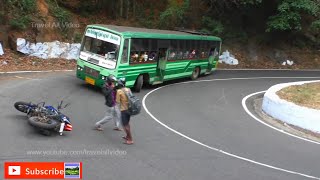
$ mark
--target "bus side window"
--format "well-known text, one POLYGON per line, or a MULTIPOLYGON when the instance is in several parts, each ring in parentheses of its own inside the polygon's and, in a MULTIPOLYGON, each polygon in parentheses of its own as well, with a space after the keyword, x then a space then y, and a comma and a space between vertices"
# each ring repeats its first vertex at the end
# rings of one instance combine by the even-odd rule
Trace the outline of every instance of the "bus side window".
POLYGON ((125 39, 122 53, 121 62, 123 64, 128 62, 128 52, 129 40, 127 39, 125 39))

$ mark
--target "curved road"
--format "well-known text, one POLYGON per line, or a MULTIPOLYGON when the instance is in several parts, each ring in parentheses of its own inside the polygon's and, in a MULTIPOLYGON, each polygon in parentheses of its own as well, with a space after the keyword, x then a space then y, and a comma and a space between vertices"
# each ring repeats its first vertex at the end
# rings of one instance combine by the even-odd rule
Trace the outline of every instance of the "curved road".
POLYGON ((244 97, 252 93, 266 90, 271 86, 278 83, 304 80, 319 79, 319 72, 305 71, 217 71, 212 75, 199 78, 199 82, 184 82, 176 84, 172 81, 166 86, 153 87, 149 89, 145 89, 137 95, 144 100, 145 110, 138 116, 132 118, 132 127, 135 144, 130 146, 124 145, 121 139, 122 133, 113 131, 111 122, 105 125, 105 131, 99 132, 92 130, 94 123, 104 115, 104 99, 99 90, 86 85, 75 77, 74 72, 56 73, 41 73, 0 76, 0 120, 2 124, 0 128, 0 147, 1 175, 3 178, 3 161, 56 161, 83 162, 83 179, 89 179, 102 180, 107 179, 160 180, 167 179, 174 180, 213 179, 236 180, 240 179, 271 180, 277 180, 320 179, 320 160, 319 155, 320 145, 298 139, 274 130, 256 121, 244 111, 241 102, 244 97), (27 124, 25 115, 12 108, 15 101, 27 101, 38 102, 45 101, 49 104, 56 104, 62 99, 72 104, 64 112, 72 119, 74 131, 62 136, 46 137, 38 134, 27 124), (106 154, 98 154, 102 151, 106 154))

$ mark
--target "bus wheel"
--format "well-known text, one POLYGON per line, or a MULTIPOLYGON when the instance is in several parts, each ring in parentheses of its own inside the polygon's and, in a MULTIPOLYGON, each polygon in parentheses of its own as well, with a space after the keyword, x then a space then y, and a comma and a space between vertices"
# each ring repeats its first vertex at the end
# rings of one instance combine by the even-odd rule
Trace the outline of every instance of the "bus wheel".
POLYGON ((143 75, 139 75, 139 76, 136 80, 134 87, 135 92, 140 92, 141 89, 143 85, 143 75))
POLYGON ((193 70, 191 77, 192 80, 194 80, 198 78, 200 74, 200 69, 201 68, 197 67, 193 70))

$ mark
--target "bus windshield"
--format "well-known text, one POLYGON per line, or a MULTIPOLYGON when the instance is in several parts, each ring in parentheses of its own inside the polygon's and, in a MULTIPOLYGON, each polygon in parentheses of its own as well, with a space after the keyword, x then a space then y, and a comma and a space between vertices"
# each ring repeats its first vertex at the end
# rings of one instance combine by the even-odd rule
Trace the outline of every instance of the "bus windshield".
POLYGON ((80 58, 91 63, 110 69, 115 69, 116 67, 117 59, 120 46, 120 36, 110 33, 109 32, 96 29, 92 29, 88 28, 86 32, 83 41, 80 53, 80 58))
POLYGON ((81 50, 82 51, 91 53, 99 55, 105 57, 110 60, 116 61, 118 49, 119 49, 119 45, 114 44, 109 42, 104 41, 90 37, 88 37, 86 36, 84 40, 84 44, 81 50))

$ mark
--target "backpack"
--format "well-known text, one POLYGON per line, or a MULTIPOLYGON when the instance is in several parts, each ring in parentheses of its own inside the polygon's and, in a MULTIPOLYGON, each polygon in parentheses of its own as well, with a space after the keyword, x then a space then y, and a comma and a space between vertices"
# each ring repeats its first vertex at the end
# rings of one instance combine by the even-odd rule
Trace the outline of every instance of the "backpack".
POLYGON ((109 107, 113 107, 113 99, 112 94, 113 90, 108 87, 103 87, 102 91, 105 97, 105 105, 109 107))
POLYGON ((131 116, 139 114, 141 110, 141 105, 142 107, 140 99, 136 97, 136 96, 131 93, 133 92, 128 93, 124 90, 122 88, 122 90, 126 95, 128 99, 128 112, 131 116))

